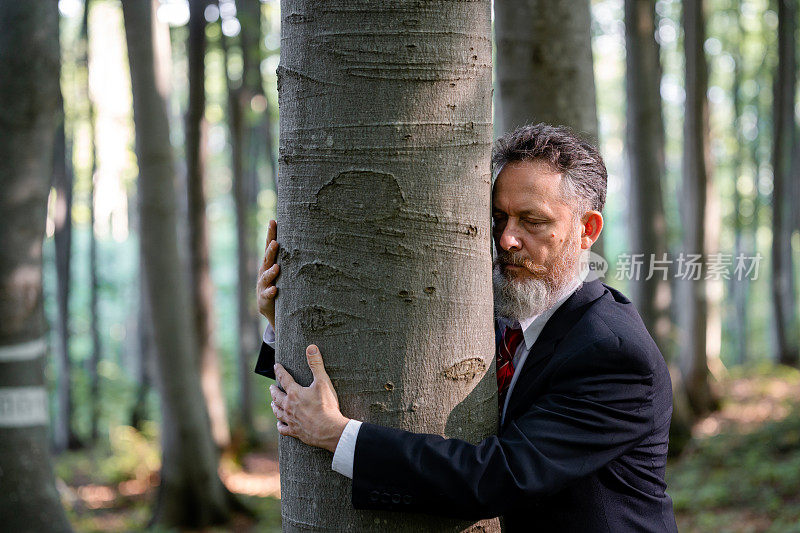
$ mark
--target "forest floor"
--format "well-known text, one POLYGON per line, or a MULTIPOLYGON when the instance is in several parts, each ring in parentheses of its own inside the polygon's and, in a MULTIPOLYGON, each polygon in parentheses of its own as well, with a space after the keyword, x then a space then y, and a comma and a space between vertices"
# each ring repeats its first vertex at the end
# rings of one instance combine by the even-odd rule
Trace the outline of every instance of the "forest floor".
MULTIPOLYGON (((679 530, 683 532, 800 532, 800 372, 790 369, 769 367, 735 370, 721 383, 722 403, 719 411, 699 421, 694 427, 692 440, 680 457, 670 460, 667 471, 668 491, 673 498, 679 530)), ((121 427, 112 432, 108 446, 86 451, 67 452, 56 459, 59 489, 75 530, 79 532, 136 531, 144 529, 151 515, 158 480, 159 454, 154 431, 139 433, 129 427, 121 427)), ((229 528, 213 528, 205 531, 262 532, 280 531, 280 491, 275 453, 260 452, 245 455, 239 463, 224 458, 219 469, 225 484, 255 512, 255 518, 237 516, 229 528)))

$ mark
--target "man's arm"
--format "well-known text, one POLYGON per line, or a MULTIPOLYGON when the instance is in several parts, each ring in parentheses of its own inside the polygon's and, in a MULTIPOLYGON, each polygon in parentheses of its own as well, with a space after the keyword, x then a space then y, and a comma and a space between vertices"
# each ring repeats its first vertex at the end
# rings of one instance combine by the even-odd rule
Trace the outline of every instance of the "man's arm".
MULTIPOLYGON (((592 473, 633 447, 653 430, 653 373, 642 357, 620 349, 615 340, 585 348, 568 358, 554 374, 551 388, 522 416, 512 421, 500 436, 489 437, 477 445, 433 435, 419 434, 364 423, 358 431, 353 476, 353 503, 357 508, 423 512, 466 518, 482 518, 500 515, 530 498, 553 494, 571 482, 592 473)), ((273 408, 284 425, 283 434, 297 437, 313 446, 316 437, 302 434, 294 429, 308 424, 310 420, 325 427, 327 420, 336 421, 342 414, 310 410, 297 400, 277 391, 272 393, 278 405, 273 408)), ((278 364, 278 382, 291 378, 278 364)), ((337 443, 329 441, 325 447, 333 452, 337 443)))
POLYGON ((356 442, 352 497, 355 508, 422 512, 474 519, 497 516, 534 498, 552 495, 574 481, 594 472, 632 448, 653 430, 653 375, 642 359, 631 353, 612 352, 602 349, 573 355, 555 372, 552 388, 535 402, 524 415, 510 422, 501 435, 489 437, 477 445, 433 435, 417 434, 365 423, 361 427, 356 442))

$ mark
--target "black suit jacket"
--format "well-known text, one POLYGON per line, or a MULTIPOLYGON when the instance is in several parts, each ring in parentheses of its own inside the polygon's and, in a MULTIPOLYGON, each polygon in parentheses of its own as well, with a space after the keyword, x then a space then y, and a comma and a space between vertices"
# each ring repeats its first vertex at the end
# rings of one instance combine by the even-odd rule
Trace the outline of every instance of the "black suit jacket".
MULTIPOLYGON (((355 508, 420 512, 475 519, 504 515, 507 531, 607 531, 611 532, 676 531, 671 500, 665 492, 664 476, 672 402, 671 384, 666 364, 632 304, 621 293, 597 281, 585 283, 550 318, 530 352, 511 395, 504 423, 497 434, 476 445, 463 441, 404 431, 363 423, 356 444, 352 497, 355 508)), ((259 364, 262 375, 273 369, 263 345, 259 364)))

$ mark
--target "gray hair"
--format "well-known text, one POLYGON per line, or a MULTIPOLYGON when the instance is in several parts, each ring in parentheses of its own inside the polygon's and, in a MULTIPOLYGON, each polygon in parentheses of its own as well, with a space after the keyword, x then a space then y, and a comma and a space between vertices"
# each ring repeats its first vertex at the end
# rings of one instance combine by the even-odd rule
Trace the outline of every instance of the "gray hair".
POLYGON ((521 161, 531 161, 540 160, 548 162, 552 168, 563 175, 562 184, 562 194, 565 201, 575 207, 576 215, 581 215, 588 210, 602 211, 605 203, 607 187, 607 170, 600 154, 596 147, 580 138, 568 128, 541 123, 521 127, 501 137, 495 142, 492 156, 493 178, 492 185, 505 164, 521 161))

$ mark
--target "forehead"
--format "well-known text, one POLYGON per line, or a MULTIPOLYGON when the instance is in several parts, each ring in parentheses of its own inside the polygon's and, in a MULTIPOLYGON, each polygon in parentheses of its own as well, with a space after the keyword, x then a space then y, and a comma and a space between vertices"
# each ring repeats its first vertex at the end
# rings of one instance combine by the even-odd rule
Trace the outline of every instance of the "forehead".
POLYGON ((508 213, 529 210, 542 210, 550 212, 566 206, 561 193, 562 174, 552 168, 548 162, 541 160, 532 161, 518 161, 506 164, 499 173, 495 182, 493 192, 493 205, 495 209, 500 209, 508 213))

